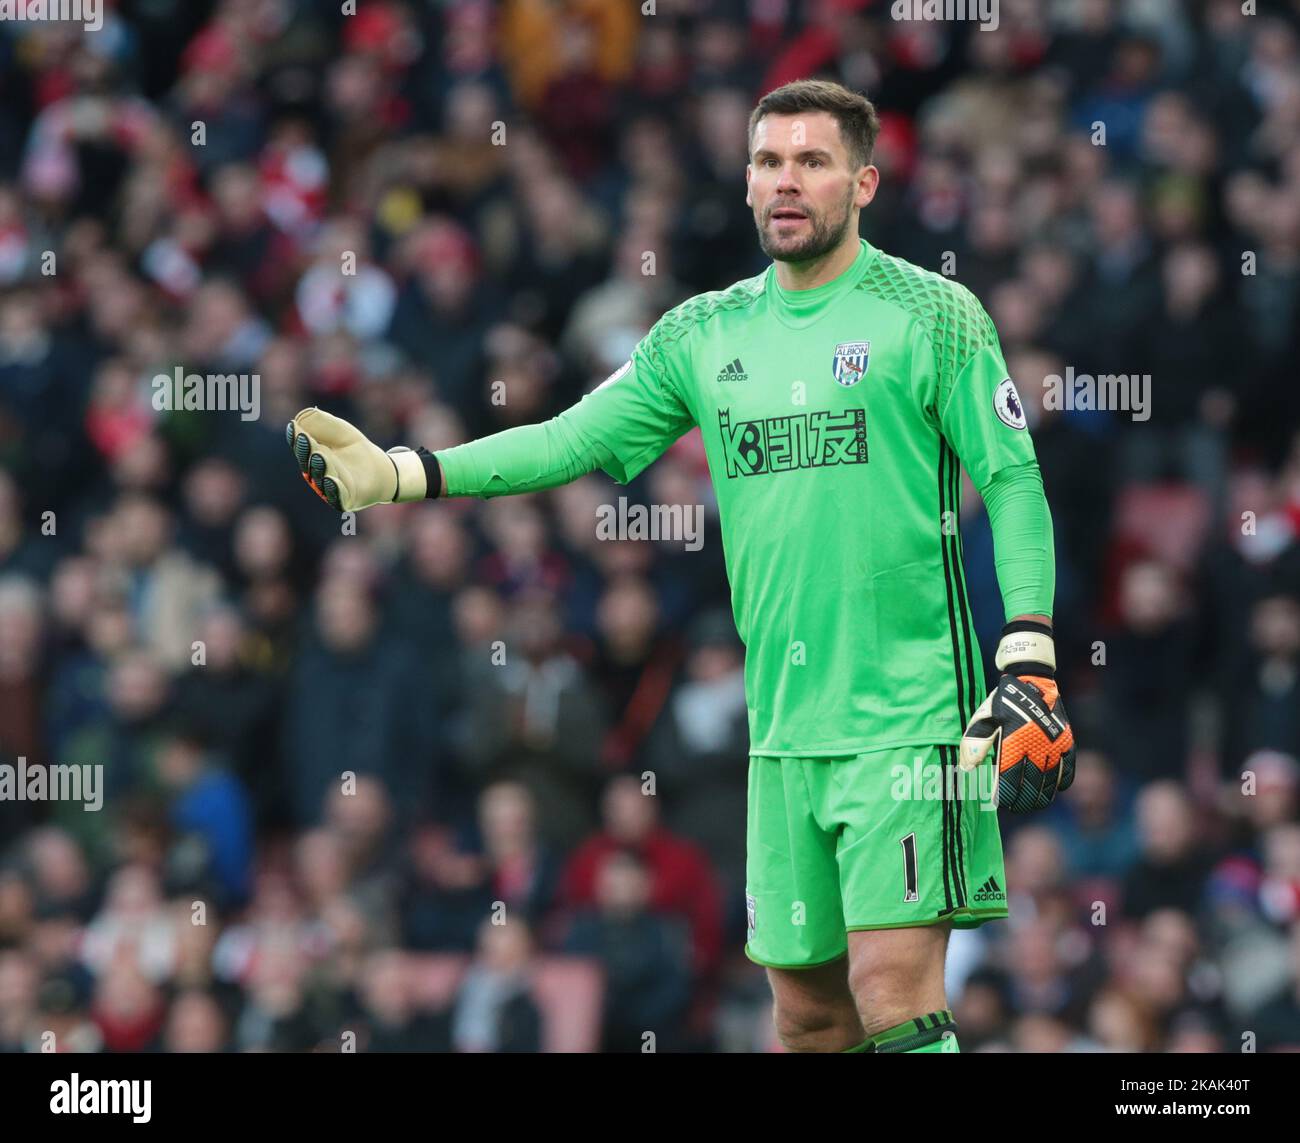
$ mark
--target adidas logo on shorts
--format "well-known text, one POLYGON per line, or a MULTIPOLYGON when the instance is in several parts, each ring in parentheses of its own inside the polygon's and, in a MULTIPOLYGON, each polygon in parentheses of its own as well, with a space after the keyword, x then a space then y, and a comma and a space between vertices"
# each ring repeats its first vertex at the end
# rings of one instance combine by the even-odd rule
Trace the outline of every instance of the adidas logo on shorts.
POLYGON ((1007 896, 994 877, 990 876, 974 895, 975 903, 1005 902, 1007 896))

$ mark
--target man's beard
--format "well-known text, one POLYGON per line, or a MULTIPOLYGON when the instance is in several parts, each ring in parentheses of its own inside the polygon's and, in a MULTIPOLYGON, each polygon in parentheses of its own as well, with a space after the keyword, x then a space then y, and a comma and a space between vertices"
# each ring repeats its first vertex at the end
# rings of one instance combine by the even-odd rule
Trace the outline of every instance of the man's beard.
MULTIPOLYGON (((796 263, 812 261, 826 255, 842 242, 848 229, 851 216, 850 205, 853 197, 851 191, 844 201, 842 214, 833 219, 827 215, 815 215, 804 206, 797 207, 805 212, 810 225, 809 234, 796 245, 777 246, 769 241, 769 228, 756 221, 760 245, 765 255, 777 261, 796 263)), ((781 209, 779 204, 772 206, 772 210, 781 209)))

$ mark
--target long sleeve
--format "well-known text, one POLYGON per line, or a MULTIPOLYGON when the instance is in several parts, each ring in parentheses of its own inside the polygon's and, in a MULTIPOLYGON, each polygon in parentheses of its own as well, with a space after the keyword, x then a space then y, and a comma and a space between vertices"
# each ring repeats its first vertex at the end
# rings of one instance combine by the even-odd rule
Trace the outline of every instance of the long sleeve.
POLYGON ((1009 375, 992 320, 969 291, 959 287, 950 316, 952 355, 941 357, 934 396, 940 430, 953 447, 985 501, 994 541, 996 568, 1007 620, 1022 614, 1052 614, 1055 585, 1055 567, 1051 516, 1021 397, 1009 375))
POLYGON ((1055 586, 1054 536, 1051 514, 1044 492, 1041 474, 1036 461, 999 470, 982 492, 994 541, 996 571, 1003 601, 1006 620, 1029 614, 1052 615, 1055 586))
POLYGON ((657 347, 657 326, 639 343, 628 362, 583 399, 547 422, 514 428, 434 454, 445 473, 448 496, 492 497, 542 490, 562 485, 600 468, 621 484, 629 482, 695 424, 677 389, 665 375, 664 356, 657 347))

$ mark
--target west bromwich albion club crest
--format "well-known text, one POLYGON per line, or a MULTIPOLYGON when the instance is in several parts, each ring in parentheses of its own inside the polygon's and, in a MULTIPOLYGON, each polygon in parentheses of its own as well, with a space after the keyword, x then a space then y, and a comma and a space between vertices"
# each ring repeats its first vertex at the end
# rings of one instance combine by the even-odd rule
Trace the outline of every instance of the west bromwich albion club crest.
POLYGON ((866 373, 868 368, 870 345, 869 341, 839 343, 834 351, 833 372, 835 382, 844 387, 850 387, 858 383, 866 373))

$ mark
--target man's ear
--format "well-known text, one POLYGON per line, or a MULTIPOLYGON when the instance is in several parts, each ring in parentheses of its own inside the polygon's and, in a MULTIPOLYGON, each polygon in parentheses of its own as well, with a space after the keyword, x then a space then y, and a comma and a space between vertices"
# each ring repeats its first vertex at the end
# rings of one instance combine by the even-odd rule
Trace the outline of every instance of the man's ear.
POLYGON ((748 162, 745 169, 746 189, 746 196, 745 201, 747 206, 752 206, 751 190, 750 186, 752 177, 752 164, 748 162))
POLYGON ((879 170, 872 165, 868 165, 865 169, 867 173, 865 177, 860 176, 857 185, 855 197, 855 204, 860 208, 864 207, 870 203, 874 197, 879 185, 879 170))

